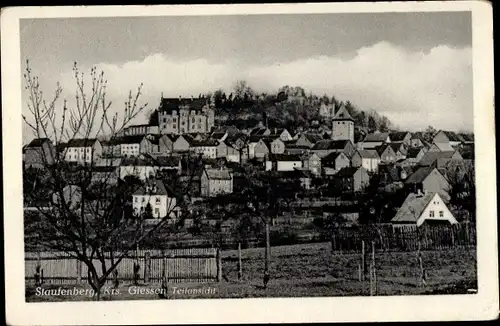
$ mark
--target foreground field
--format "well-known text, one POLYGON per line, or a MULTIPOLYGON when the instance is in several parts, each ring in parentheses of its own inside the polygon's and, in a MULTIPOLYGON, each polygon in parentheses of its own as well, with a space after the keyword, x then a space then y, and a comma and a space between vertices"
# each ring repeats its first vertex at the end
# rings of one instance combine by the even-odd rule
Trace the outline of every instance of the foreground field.
MULTIPOLYGON (((271 279, 266 290, 262 285, 264 248, 259 248, 242 250, 243 280, 237 281, 237 251, 223 251, 223 281, 219 283, 187 284, 177 283, 168 285, 167 297, 171 299, 210 298, 288 297, 321 296, 350 296, 369 295, 369 281, 359 282, 358 277, 358 267, 361 258, 359 254, 351 253, 340 254, 331 252, 329 243, 311 244, 273 247, 271 251, 271 279)), ((427 284, 420 287, 418 275, 419 270, 415 252, 377 252, 375 257, 377 268, 377 295, 408 295, 450 293, 466 293, 469 288, 477 289, 476 280, 476 253, 474 248, 439 251, 422 251, 423 265, 427 273, 427 284)), ((160 295, 151 290, 159 287, 159 284, 141 285, 140 290, 123 283, 114 293, 104 294, 102 300, 139 300, 160 299, 160 295)), ((27 287, 26 301, 68 301, 93 300, 91 295, 41 295, 32 287, 27 287)), ((58 289, 58 285, 43 284, 44 289, 58 289)), ((73 286, 64 285, 64 287, 72 290, 73 286)))

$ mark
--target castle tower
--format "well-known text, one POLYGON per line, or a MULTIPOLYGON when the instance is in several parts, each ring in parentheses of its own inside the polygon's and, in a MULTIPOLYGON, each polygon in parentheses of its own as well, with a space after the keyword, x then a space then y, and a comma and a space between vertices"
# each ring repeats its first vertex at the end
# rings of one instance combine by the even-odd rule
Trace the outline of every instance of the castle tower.
POLYGON ((332 120, 332 140, 349 140, 354 144, 354 120, 343 105, 337 112, 334 116, 332 120))

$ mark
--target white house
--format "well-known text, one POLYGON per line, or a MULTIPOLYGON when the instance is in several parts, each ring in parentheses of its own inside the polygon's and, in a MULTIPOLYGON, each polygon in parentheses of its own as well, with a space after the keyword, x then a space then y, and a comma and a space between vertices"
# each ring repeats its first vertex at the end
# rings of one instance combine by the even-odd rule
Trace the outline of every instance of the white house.
POLYGON ((197 154, 201 154, 204 158, 216 159, 217 157, 217 149, 219 142, 215 140, 208 140, 204 141, 194 141, 189 150, 197 154))
POLYGON ((366 169, 367 171, 372 172, 377 172, 381 160, 376 150, 358 150, 359 155, 360 154, 362 161, 362 167, 366 169))
POLYGON ((200 192, 203 197, 211 197, 224 194, 231 193, 233 192, 233 175, 230 170, 221 168, 217 169, 213 168, 206 168, 203 172, 201 176, 200 183, 200 192))
POLYGON ((133 194, 132 202, 134 211, 135 214, 139 215, 144 214, 147 205, 149 204, 152 210, 152 214, 155 219, 160 219, 166 217, 167 215, 171 218, 175 218, 178 217, 178 210, 176 207, 176 198, 170 193, 162 182, 156 179, 152 179, 147 182, 133 194))
POLYGON ((102 155, 102 145, 98 139, 71 139, 67 144, 64 151, 64 157, 65 161, 70 162, 74 162, 82 164, 85 163, 90 163, 99 159, 102 155))
POLYGON ((132 175, 137 177, 142 180, 148 179, 152 176, 156 176, 158 169, 159 171, 159 166, 157 166, 153 163, 147 160, 142 159, 138 158, 133 158, 131 159, 124 159, 121 164, 119 170, 119 177, 123 180, 127 176, 132 175))
POLYGON ((265 168, 266 171, 293 171, 297 168, 302 168, 303 164, 300 156, 296 155, 280 154, 270 154, 266 157, 265 168))
POLYGON ((379 132, 375 132, 377 133, 368 134, 365 138, 362 143, 362 148, 365 149, 372 149, 376 147, 381 146, 382 144, 391 142, 390 135, 386 132, 383 133, 379 132))
POLYGON ((394 227, 401 227, 410 228, 419 227, 424 224, 457 224, 458 222, 446 205, 439 193, 431 192, 424 193, 410 193, 394 217, 391 221, 394 227))

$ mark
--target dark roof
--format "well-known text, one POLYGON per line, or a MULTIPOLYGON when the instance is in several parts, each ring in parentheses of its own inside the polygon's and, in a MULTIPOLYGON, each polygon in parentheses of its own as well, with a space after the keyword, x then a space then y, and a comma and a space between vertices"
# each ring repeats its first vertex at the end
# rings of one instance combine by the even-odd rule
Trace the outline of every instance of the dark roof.
POLYGON ((313 144, 318 142, 324 140, 323 136, 319 134, 305 133, 307 134, 303 134, 303 135, 309 142, 313 143, 313 144))
POLYGON ((430 202, 434 197, 436 193, 429 192, 420 196, 414 193, 409 194, 398 211, 394 217, 390 222, 416 222, 430 202))
POLYGON ((463 159, 472 159, 472 161, 475 157, 475 149, 474 145, 464 145, 460 150, 460 154, 462 155, 463 159))
POLYGON ((95 173, 107 173, 116 172, 117 168, 116 166, 105 165, 103 166, 95 166, 92 168, 92 172, 95 173))
POLYGON ((155 166, 155 164, 154 160, 149 158, 130 157, 126 157, 122 159, 121 164, 123 166, 155 166))
POLYGON ((389 134, 389 136, 392 142, 396 142, 403 141, 404 139, 408 134, 408 132, 393 132, 389 134))
POLYGON ((201 110, 204 106, 208 104, 208 98, 193 98, 195 99, 187 98, 162 98, 159 108, 159 112, 166 112, 171 114, 173 110, 179 110, 181 106, 185 106, 189 109, 196 110, 201 110))
POLYGON ((385 151, 388 148, 392 149, 392 147, 387 144, 383 144, 383 145, 376 146, 375 149, 379 155, 382 155, 385 151))
POLYGON ((159 167, 160 166, 178 166, 180 161, 180 157, 178 156, 159 156, 155 159, 159 167))
POLYGON ((451 159, 455 152, 451 151, 446 151, 444 152, 429 152, 425 153, 421 160, 419 161, 419 165, 424 166, 429 166, 435 163, 438 159, 442 158, 447 159, 451 159))
POLYGON ((98 139, 92 138, 75 139, 77 138, 73 139, 72 139, 67 143, 66 147, 90 147, 94 145, 97 140, 98 139))
POLYGON ((348 160, 349 158, 342 152, 335 152, 331 153, 322 158, 322 162, 334 161, 341 155, 345 156, 348 160))
POLYGON ((424 149, 421 148, 408 148, 407 153, 407 158, 416 158, 419 153, 424 149))
POLYGON ((470 133, 460 133, 459 135, 463 140, 465 142, 474 142, 474 134, 470 133))
POLYGON ((385 132, 383 133, 377 133, 367 134, 364 140, 364 142, 385 142, 387 138, 389 135, 389 133, 385 132))
POLYGON ((301 161, 301 159, 299 155, 289 154, 272 154, 272 153, 268 155, 268 161, 301 161))
POLYGON ((149 194, 153 195, 161 195, 172 196, 172 191, 164 185, 164 184, 161 180, 155 179, 151 179, 153 180, 147 180, 145 184, 139 188, 135 193, 134 191, 134 195, 145 195, 149 194), (153 193, 154 187, 156 187, 156 191, 154 192, 153 193))
POLYGON ((141 142, 145 137, 145 135, 131 135, 127 136, 124 136, 117 139, 116 138, 117 144, 137 144, 141 142))
POLYGON ((188 134, 181 134, 183 135, 179 135, 174 142, 181 138, 181 137, 186 140, 189 144, 190 145, 194 143, 195 142, 197 141, 190 135, 188 134))
POLYGON ((29 144, 24 147, 26 148, 39 147, 43 145, 43 143, 47 142, 51 143, 50 139, 48 138, 34 138, 29 144))
POLYGON ((333 120, 345 120, 354 121, 353 119, 347 110, 345 106, 341 106, 340 108, 335 114, 333 118, 333 120))
POLYGON ((421 167, 418 169, 405 180, 405 183, 410 184, 414 184, 414 183, 418 184, 423 182, 430 174, 434 169, 433 167, 421 167))
POLYGON ((358 152, 362 158, 366 158, 379 159, 380 157, 377 151, 375 150, 358 150, 358 152))
POLYGON ((222 132, 216 131, 218 132, 213 132, 210 136, 210 138, 218 140, 222 139, 226 134, 226 132, 224 131, 220 131, 222 132))
POLYGON ((422 132, 415 132, 413 133, 412 134, 411 139, 415 139, 424 140, 424 136, 422 132))
POLYGON ((312 149, 315 150, 334 150, 332 149, 340 150, 344 149, 349 141, 350 140, 322 140, 320 141, 319 141, 314 145, 312 149))
POLYGON ((335 177, 341 177, 339 178, 347 177, 351 177, 362 167, 345 167, 341 169, 335 174, 335 177))
POLYGON ((266 128, 257 127, 257 128, 252 129, 250 133, 251 136, 263 136, 265 132, 269 130, 266 128))

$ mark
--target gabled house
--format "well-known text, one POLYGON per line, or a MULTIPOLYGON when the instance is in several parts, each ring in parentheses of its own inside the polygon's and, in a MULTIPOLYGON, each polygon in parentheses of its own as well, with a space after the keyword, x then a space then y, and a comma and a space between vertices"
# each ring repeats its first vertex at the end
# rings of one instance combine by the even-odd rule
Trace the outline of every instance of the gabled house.
POLYGON ((439 193, 442 198, 447 201, 449 200, 448 192, 450 188, 450 185, 446 178, 434 167, 421 167, 418 169, 405 180, 405 188, 410 192, 418 193, 418 191, 425 192, 430 192, 439 193))
POLYGON ((46 138, 37 138, 32 140, 29 144, 24 147, 24 154, 23 156, 24 166, 34 168, 40 169, 47 165, 54 164, 56 159, 56 151, 54 146, 50 139, 46 138))
POLYGON ((407 159, 410 165, 414 165, 418 164, 428 150, 423 147, 414 147, 410 148, 409 148, 407 152, 407 159))
POLYGON ((251 136, 260 136, 258 137, 268 136, 271 134, 271 130, 270 129, 265 127, 260 124, 258 126, 251 130, 250 135, 251 136))
POLYGON ((131 136, 123 136, 117 140, 120 146, 120 156, 126 157, 137 156, 141 154, 149 154, 154 152, 154 146, 152 142, 155 137, 151 135, 135 135, 131 136))
POLYGON ((473 145, 474 143, 474 134, 472 133, 459 133, 458 136, 462 139, 463 143, 463 145, 473 145))
POLYGON ((195 141, 191 136, 187 134, 183 134, 176 137, 176 138, 173 142, 173 151, 176 152, 185 152, 189 151, 192 145, 195 141))
POLYGON ((324 139, 321 134, 316 134, 304 133, 300 135, 295 143, 295 145, 300 146, 311 148, 318 142, 324 140, 324 139))
POLYGON ((329 154, 321 159, 321 163, 322 167, 325 172, 325 175, 331 175, 336 173, 341 169, 345 167, 349 167, 350 165, 350 161, 348 157, 342 152, 334 152, 329 154))
POLYGON ((435 143, 447 143, 451 146, 454 147, 459 145, 463 143, 463 139, 456 133, 451 131, 447 131, 439 130, 433 137, 432 142, 435 143))
POLYGON ((422 132, 416 132, 412 134, 410 141, 410 147, 417 148, 425 147, 426 142, 422 132))
POLYGON ((404 142, 392 142, 388 144, 392 148, 396 155, 396 161, 405 159, 407 154, 407 148, 404 142))
POLYGON ((397 156, 392 147, 387 144, 385 144, 375 147, 375 148, 381 160, 381 162, 386 163, 393 162, 397 161, 397 156))
POLYGON ((126 176, 135 176, 143 181, 156 176, 157 172, 159 168, 157 163, 153 160, 144 158, 136 157, 129 157, 123 159, 119 168, 120 179, 124 180, 126 176))
POLYGON ((180 174, 182 173, 182 169, 181 158, 178 156, 159 156, 155 158, 156 165, 159 171, 178 171, 176 172, 180 174))
POLYGON ((269 136, 270 137, 263 137, 262 140, 267 143, 266 144, 271 153, 276 154, 281 154, 285 153, 285 144, 279 137, 275 138, 273 138, 269 136))
POLYGON ((445 152, 450 151, 452 152, 456 150, 447 142, 445 143, 434 143, 429 147, 428 151, 431 152, 445 152))
POLYGON ((227 138, 229 134, 228 135, 227 131, 219 130, 217 130, 211 133, 209 138, 215 140, 222 142, 227 138))
POLYGON ((174 219, 178 218, 179 214, 179 210, 176 206, 176 198, 172 191, 165 186, 162 181, 155 179, 149 179, 132 195, 132 205, 135 215, 140 216, 146 212, 146 206, 149 204, 152 210, 152 217, 155 219, 161 219, 167 217, 174 219))
POLYGON ((403 228, 413 228, 420 227, 424 225, 446 225, 457 224, 458 222, 449 209, 444 201, 438 193, 431 192, 421 193, 413 193, 409 194, 391 222, 394 227, 403 228))
POLYGON ((200 185, 200 192, 202 197, 212 197, 223 194, 232 193, 233 191, 233 175, 231 171, 227 169, 221 168, 218 169, 214 168, 205 168, 201 176, 200 185))
POLYGON ((309 170, 301 168, 296 168, 296 169, 289 171, 281 171, 276 173, 276 176, 286 182, 292 182, 296 180, 300 180, 300 184, 303 189, 310 189, 311 187, 312 174, 309 170))
POLYGON ((344 192, 358 192, 363 190, 369 183, 370 178, 367 171, 362 167, 345 167, 336 173, 333 180, 336 185, 340 189, 344 192))
POLYGON ((161 155, 171 154, 174 150, 173 145, 174 144, 173 135, 170 135, 164 134, 157 137, 158 145, 158 153, 161 155))
POLYGON ((393 132, 389 133, 389 137, 391 142, 400 142, 406 145, 406 146, 410 146, 411 144, 412 134, 408 132, 402 131, 404 132, 393 132))
POLYGON ((358 152, 361 158, 362 162, 361 166, 367 170, 369 172, 376 172, 378 171, 378 167, 380 163, 380 157, 376 150, 358 150, 358 152))
POLYGON ((361 167, 362 165, 362 158, 358 150, 356 150, 352 156, 350 158, 350 166, 357 167, 361 167))
POLYGON ((321 168, 322 168, 321 164, 321 160, 319 156, 317 154, 313 153, 309 153, 302 156, 302 162, 303 168, 310 170, 312 174, 317 176, 321 175, 321 168))
POLYGON ((291 141, 289 142, 285 142, 285 153, 290 154, 296 154, 300 155, 308 153, 310 151, 310 147, 306 146, 296 145, 295 141, 291 141))
POLYGON ((350 140, 321 140, 314 145, 311 151, 317 154, 321 158, 331 153, 338 152, 343 152, 349 159, 355 153, 356 149, 353 144, 350 140))
POLYGON ((270 153, 270 150, 268 146, 264 140, 262 139, 260 139, 253 147, 253 157, 257 158, 258 159, 264 159, 266 155, 270 153))
POLYGON ((102 156, 102 147, 101 142, 97 139, 75 139, 70 140, 66 145, 64 151, 64 157, 65 161, 78 163, 80 164, 87 163, 87 164, 98 159, 102 156))
POLYGON ((285 142, 293 140, 293 138, 289 131, 287 129, 283 128, 275 128, 271 130, 270 136, 274 138, 278 138, 282 140, 281 141, 285 142))
POLYGON ((385 132, 382 133, 380 132, 376 133, 367 134, 364 140, 363 141, 363 149, 372 149, 382 145, 382 144, 391 142, 391 139, 389 133, 385 132))
POLYGON ((463 159, 461 155, 458 151, 435 152, 430 152, 425 153, 421 160, 419 161, 419 165, 425 167, 434 165, 438 163, 441 164, 447 161, 448 160, 459 160, 463 159))
POLYGON ((265 165, 265 171, 292 171, 297 168, 303 168, 301 157, 297 155, 277 154, 273 154, 271 153, 266 156, 265 165))

